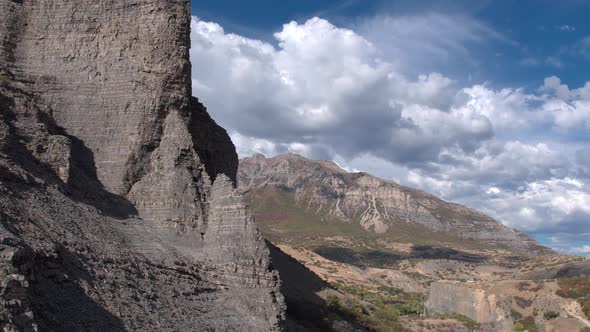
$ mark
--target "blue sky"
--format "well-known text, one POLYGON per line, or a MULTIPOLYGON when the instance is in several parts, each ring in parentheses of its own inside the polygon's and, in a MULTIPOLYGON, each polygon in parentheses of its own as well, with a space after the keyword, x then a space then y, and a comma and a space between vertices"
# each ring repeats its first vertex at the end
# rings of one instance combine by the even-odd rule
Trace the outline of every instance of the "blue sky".
POLYGON ((271 155, 289 151, 320 159, 332 159, 352 171, 361 170, 431 192, 444 198, 480 209, 507 225, 516 228, 561 251, 590 255, 590 53, 590 3, 586 1, 371 1, 367 0, 287 1, 232 1, 218 0, 193 2, 192 45, 193 93, 204 102, 215 119, 229 131, 241 157, 258 152, 271 155))
MULTIPOLYGON (((577 86, 586 83, 590 54, 581 57, 575 47, 590 33, 590 21, 588 17, 590 3, 583 0, 554 1, 550 0, 502 0, 496 1, 482 0, 468 1, 405 1, 355 0, 320 0, 282 1, 278 7, 276 1, 264 0, 244 2, 229 0, 204 1, 193 2, 193 14, 205 20, 220 23, 226 31, 253 38, 274 42, 273 33, 280 30, 282 25, 292 20, 301 22, 315 16, 322 17, 339 26, 346 27, 353 26, 358 20, 379 15, 413 15, 417 13, 432 12, 450 13, 475 17, 493 28, 506 39, 497 41, 482 50, 476 50, 482 67, 473 79, 491 80, 495 84, 507 84, 533 87, 544 78, 553 75, 559 76, 566 84, 577 86)), ((468 73, 455 69, 453 75, 460 79, 465 79, 468 73)))

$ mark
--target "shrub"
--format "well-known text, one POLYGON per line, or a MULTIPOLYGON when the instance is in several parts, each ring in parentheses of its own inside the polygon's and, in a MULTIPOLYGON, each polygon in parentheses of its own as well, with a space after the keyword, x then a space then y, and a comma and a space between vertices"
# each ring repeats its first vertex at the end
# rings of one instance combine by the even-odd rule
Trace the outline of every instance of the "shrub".
POLYGON ((513 329, 513 331, 523 332, 525 329, 524 330, 524 325, 522 323, 518 322, 519 323, 516 323, 513 329))
POLYGON ((511 315, 514 320, 518 321, 522 319, 523 317, 523 315, 519 312, 513 309, 511 311, 511 315))
POLYGON ((544 313, 544 316, 547 321, 548 320, 554 319, 560 316, 561 315, 557 312, 552 311, 548 311, 544 313))
POLYGON ((338 311, 341 309, 341 304, 340 299, 338 296, 331 294, 329 294, 326 299, 326 303, 327 305, 331 310, 338 311))
POLYGON ((382 308, 384 309, 379 309, 375 314, 375 315, 379 320, 390 321, 397 321, 398 317, 400 316, 400 312, 393 306, 389 305, 387 305, 382 308))
POLYGON ((346 304, 348 310, 352 315, 356 316, 360 316, 364 314, 368 314, 368 312, 362 304, 356 299, 348 299, 346 304))
POLYGON ((532 305, 533 301, 520 297, 516 296, 515 299, 516 302, 519 307, 524 309, 529 307, 532 305))
POLYGON ((479 328, 479 324, 475 321, 468 317, 464 315, 456 313, 452 313, 454 314, 450 314, 443 316, 443 318, 450 319, 454 319, 460 322, 466 327, 470 329, 474 329, 479 328))
POLYGON ((531 285, 527 282, 521 282, 517 285, 517 289, 521 291, 529 290, 530 286, 531 285))
POLYGON ((378 289, 388 294, 389 295, 394 296, 399 295, 404 293, 404 290, 399 288, 387 286, 380 286, 378 289))
POLYGON ((523 326, 523 330, 525 331, 532 332, 538 332, 539 330, 537 326, 533 317, 530 316, 518 322, 519 323, 523 326))

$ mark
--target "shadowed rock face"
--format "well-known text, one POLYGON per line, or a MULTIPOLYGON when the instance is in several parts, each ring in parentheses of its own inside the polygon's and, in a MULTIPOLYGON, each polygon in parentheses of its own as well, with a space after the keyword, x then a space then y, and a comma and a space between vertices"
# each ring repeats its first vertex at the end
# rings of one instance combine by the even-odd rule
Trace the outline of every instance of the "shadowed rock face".
POLYGON ((235 187, 237 156, 228 134, 209 117, 204 107, 191 94, 189 52, 190 9, 188 0, 90 1, 0 0, 0 326, 7 329, 76 330, 278 330, 285 313, 277 273, 271 269, 269 253, 235 187))
POLYGON ((410 188, 363 173, 349 173, 330 161, 313 161, 294 154, 287 154, 268 159, 261 155, 257 155, 241 160, 238 175, 239 186, 244 192, 253 189, 258 192, 270 189, 278 189, 291 195, 298 206, 335 220, 359 223, 367 232, 382 233, 396 231, 396 225, 403 223, 415 224, 434 232, 445 233, 460 239, 478 240, 484 245, 498 246, 518 250, 522 252, 550 252, 550 250, 541 246, 520 232, 504 226, 481 212, 457 204, 446 202, 425 192, 410 188))

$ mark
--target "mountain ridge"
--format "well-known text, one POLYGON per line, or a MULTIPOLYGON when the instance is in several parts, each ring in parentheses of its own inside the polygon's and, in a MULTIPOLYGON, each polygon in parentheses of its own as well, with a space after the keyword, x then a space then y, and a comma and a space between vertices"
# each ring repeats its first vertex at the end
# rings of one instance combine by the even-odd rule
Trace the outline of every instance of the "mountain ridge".
POLYGON ((481 241, 492 245, 514 249, 523 253, 540 252, 550 252, 548 248, 543 247, 525 235, 501 224, 482 212, 459 204, 445 201, 425 191, 403 186, 393 181, 381 179, 364 172, 350 173, 331 161, 318 161, 310 160, 296 154, 286 154, 268 158, 260 154, 241 159, 238 174, 238 184, 242 191, 261 190, 265 188, 282 188, 291 192, 296 204, 308 208, 313 205, 316 210, 325 212, 328 216, 347 222, 357 222, 367 231, 379 234, 389 231, 395 231, 394 226, 403 222, 421 225, 435 232, 445 233, 469 240, 481 241))

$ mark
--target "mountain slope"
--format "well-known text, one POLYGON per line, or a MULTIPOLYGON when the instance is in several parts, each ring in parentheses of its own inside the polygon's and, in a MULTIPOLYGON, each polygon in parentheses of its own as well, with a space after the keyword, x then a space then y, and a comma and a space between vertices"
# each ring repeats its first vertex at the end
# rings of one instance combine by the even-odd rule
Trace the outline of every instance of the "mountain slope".
MULTIPOLYGON (((555 281, 541 279, 584 274, 589 261, 553 252, 517 231, 504 226, 479 211, 444 201, 430 194, 362 173, 349 173, 330 161, 312 161, 293 153, 269 158, 259 155, 241 159, 238 173, 238 185, 253 210, 261 233, 282 251, 314 273, 329 286, 312 293, 307 298, 321 297, 330 311, 346 316, 375 331, 508 331, 519 322, 531 330, 578 330, 581 326, 577 318, 569 318, 570 305, 578 316, 583 317, 581 306, 557 295, 555 281), (557 312, 561 319, 551 320, 557 312)), ((309 307, 309 300, 286 293, 290 308, 309 307)), ((293 268, 286 280, 286 286, 301 278, 293 268)), ((306 324, 314 324, 298 315, 294 319, 306 324)), ((332 327, 337 321, 328 317, 332 327)))
MULTIPOLYGON (((548 250, 523 234, 500 224, 488 216, 476 210, 442 200, 428 193, 410 188, 363 173, 349 173, 329 161, 313 161, 294 154, 287 154, 268 159, 259 154, 241 160, 238 173, 239 187, 246 195, 253 206, 262 225, 267 221, 282 219, 284 224, 289 222, 288 213, 278 213, 282 206, 290 206, 292 219, 302 216, 303 223, 311 223, 310 218, 325 224, 322 228, 348 228, 348 230, 335 230, 325 236, 345 236, 353 234, 366 237, 401 240, 414 243, 433 244, 450 243, 459 248, 469 246, 516 250, 520 252, 542 252, 548 250)), ((282 228, 278 222, 266 229, 282 228)), ((285 237, 293 236, 285 228, 283 232, 285 237)), ((317 226, 314 231, 322 232, 317 226)))

